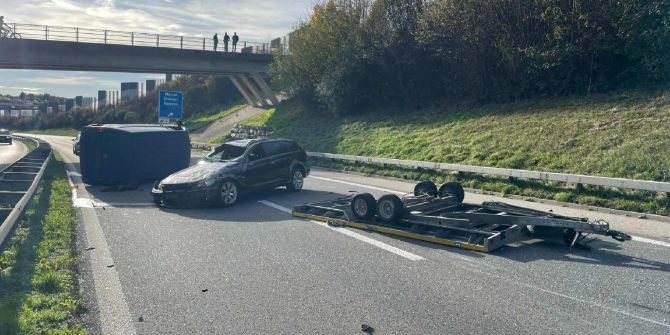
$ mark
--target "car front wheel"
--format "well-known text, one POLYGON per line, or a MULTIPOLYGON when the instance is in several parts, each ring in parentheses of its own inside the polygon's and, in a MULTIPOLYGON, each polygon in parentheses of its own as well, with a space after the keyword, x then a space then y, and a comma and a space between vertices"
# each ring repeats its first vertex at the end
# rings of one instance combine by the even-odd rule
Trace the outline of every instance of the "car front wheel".
POLYGON ((220 197, 221 203, 225 206, 229 206, 233 205, 236 201, 238 197, 238 187, 233 181, 227 180, 222 183, 220 193, 220 197))
POLYGON ((303 186, 304 182, 304 176, 301 170, 299 169, 293 169, 291 175, 291 179, 289 183, 287 184, 287 188, 289 191, 296 192, 301 190, 303 186))

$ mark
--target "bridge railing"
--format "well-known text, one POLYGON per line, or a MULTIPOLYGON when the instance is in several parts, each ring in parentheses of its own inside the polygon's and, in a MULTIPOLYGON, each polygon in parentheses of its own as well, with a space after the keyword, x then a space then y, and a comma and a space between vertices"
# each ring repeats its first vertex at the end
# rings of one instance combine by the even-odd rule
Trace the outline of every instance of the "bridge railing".
MULTIPOLYGON (((11 29, 13 38, 89 43, 168 48, 213 51, 214 43, 211 37, 194 37, 179 35, 156 34, 140 32, 133 32, 72 27, 13 23, 6 23, 5 29, 11 29)), ((239 53, 272 54, 275 49, 271 47, 269 43, 246 41, 239 41, 234 52, 239 53)), ((219 36, 217 52, 224 52, 223 36, 219 36)), ((228 52, 233 52, 232 41, 228 44, 228 52)))

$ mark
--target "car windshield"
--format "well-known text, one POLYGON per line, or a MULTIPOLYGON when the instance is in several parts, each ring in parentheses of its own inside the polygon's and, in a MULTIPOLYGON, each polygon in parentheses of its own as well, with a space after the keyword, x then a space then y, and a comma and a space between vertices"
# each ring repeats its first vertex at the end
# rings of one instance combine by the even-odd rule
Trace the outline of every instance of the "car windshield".
POLYGON ((244 147, 225 144, 216 148, 215 151, 207 155, 205 159, 207 161, 225 161, 234 160, 240 158, 244 153, 247 148, 244 147))
POLYGON ((6 135, 10 134, 10 131, 5 129, 0 129, 0 134, 2 135, 6 135))

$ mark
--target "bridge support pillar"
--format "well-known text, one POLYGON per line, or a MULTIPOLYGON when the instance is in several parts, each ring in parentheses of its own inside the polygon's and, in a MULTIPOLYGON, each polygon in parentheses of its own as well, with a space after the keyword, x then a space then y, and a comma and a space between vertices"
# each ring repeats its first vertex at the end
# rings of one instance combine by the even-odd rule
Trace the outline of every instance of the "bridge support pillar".
POLYGON ((259 73, 252 73, 250 76, 253 78, 256 83, 271 102, 275 106, 279 104, 279 102, 276 96, 263 78, 259 73))
POLYGON ((232 75, 228 77, 234 85, 242 95, 250 106, 257 107, 261 106, 258 101, 255 100, 255 99, 250 92, 246 89, 244 85, 235 75, 232 75))
POLYGON ((247 77, 247 75, 243 74, 239 74, 238 77, 244 85, 251 93, 256 99, 263 107, 267 107, 269 105, 268 104, 265 98, 261 92, 255 87, 247 77))

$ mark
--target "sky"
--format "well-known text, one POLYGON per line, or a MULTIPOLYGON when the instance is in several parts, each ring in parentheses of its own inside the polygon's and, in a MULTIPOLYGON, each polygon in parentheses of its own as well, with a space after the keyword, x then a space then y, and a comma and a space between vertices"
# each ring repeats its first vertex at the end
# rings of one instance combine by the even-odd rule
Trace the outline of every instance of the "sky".
MULTIPOLYGON (((6 22, 140 32, 199 37, 210 37, 216 32, 221 35, 225 32, 236 31, 242 41, 268 42, 272 39, 286 35, 300 21, 308 18, 314 0, 257 0, 251 1, 231 0, 49 0, 3 0, 0 12, 6 22)), ((86 96, 97 96, 97 90, 118 90, 121 82, 165 78, 155 74, 108 73, 69 71, 0 70, 0 93, 17 95, 22 92, 31 93, 47 93, 63 97, 86 96)))

